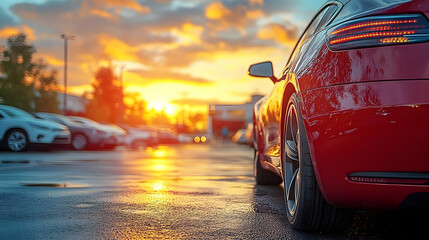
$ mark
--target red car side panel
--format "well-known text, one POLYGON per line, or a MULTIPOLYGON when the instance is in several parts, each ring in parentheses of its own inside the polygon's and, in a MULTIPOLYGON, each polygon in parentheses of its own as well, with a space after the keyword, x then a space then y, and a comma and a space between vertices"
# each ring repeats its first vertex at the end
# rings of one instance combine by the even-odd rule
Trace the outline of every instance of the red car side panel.
POLYGON ((385 209, 397 208, 408 195, 415 192, 429 192, 429 185, 421 186, 358 183, 347 180, 349 174, 355 172, 429 172, 429 93, 429 79, 424 80, 394 81, 384 81, 341 85, 321 88, 302 92, 301 97, 303 104, 307 134, 311 143, 310 148, 317 179, 321 190, 327 200, 337 206, 364 209, 368 208, 385 209))
POLYGON ((317 53, 306 59, 306 63, 302 62, 301 70, 296 73, 298 79, 300 90, 304 91, 325 86, 349 83, 385 80, 418 79, 429 79, 429 61, 427 56, 429 56, 429 43, 421 43, 415 44, 358 49, 354 50, 335 52, 330 51, 326 44, 322 44, 319 49, 310 49, 307 51, 316 51, 317 53))

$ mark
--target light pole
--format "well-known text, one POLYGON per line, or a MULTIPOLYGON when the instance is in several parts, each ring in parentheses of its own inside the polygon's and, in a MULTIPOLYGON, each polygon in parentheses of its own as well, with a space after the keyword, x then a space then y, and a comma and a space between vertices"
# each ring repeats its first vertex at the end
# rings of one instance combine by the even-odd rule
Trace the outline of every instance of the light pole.
POLYGON ((124 88, 123 73, 124 70, 126 66, 125 64, 124 64, 120 66, 120 78, 122 90, 124 88))
POLYGON ((69 36, 65 34, 63 34, 62 33, 61 38, 64 39, 64 90, 63 109, 63 115, 66 115, 67 97, 67 44, 68 40, 74 40, 75 36, 69 36))

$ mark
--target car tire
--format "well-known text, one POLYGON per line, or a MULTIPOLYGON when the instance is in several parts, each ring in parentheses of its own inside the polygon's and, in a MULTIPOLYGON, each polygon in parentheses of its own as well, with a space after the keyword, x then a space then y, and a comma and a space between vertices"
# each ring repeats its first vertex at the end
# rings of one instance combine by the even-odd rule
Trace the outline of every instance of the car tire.
POLYGON ((353 211, 338 208, 328 203, 324 198, 319 188, 314 172, 308 143, 303 121, 299 100, 297 94, 293 94, 290 98, 286 112, 286 117, 284 122, 283 165, 282 170, 284 181, 284 194, 285 206, 287 213, 287 217, 293 228, 305 231, 314 231, 337 232, 345 230, 351 224, 353 217, 353 211))
POLYGON ((73 149, 78 151, 85 150, 88 146, 88 138, 83 134, 77 134, 73 136, 71 143, 71 145, 73 149))
POLYGON ((27 135, 26 132, 20 129, 13 129, 8 131, 5 137, 5 143, 8 150, 15 152, 21 152, 27 150, 29 144, 29 140, 27 135))
POLYGON ((260 157, 258 152, 254 150, 255 154, 254 158, 255 174, 255 179, 257 184, 260 185, 278 185, 282 183, 283 182, 282 178, 273 172, 262 168, 260 162, 260 157))

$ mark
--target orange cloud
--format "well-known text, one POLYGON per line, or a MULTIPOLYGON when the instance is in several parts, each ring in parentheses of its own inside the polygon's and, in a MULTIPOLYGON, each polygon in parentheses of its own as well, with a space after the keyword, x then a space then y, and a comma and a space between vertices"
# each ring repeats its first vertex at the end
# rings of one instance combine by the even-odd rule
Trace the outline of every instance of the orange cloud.
POLYGON ((104 46, 104 51, 110 59, 113 59, 121 61, 136 61, 138 58, 136 54, 136 52, 139 50, 135 47, 129 46, 128 44, 119 40, 115 38, 113 38, 104 34, 100 35, 100 41, 99 39, 100 44, 104 46))
POLYGON ((117 20, 118 18, 114 15, 106 11, 101 10, 97 9, 91 9, 90 12, 92 15, 104 18, 106 19, 117 20))
POLYGON ((253 5, 251 6, 259 4, 260 5, 264 5, 264 0, 249 0, 250 5, 253 5))
POLYGON ((151 11, 151 9, 147 6, 143 6, 139 4, 136 0, 102 0, 98 2, 100 2, 103 4, 107 5, 109 7, 126 7, 134 10, 141 13, 150 13, 151 11))
POLYGON ((19 34, 21 31, 20 32, 19 28, 15 27, 4 27, 4 28, 0 30, 0 38, 7 38, 11 36, 19 34))
POLYGON ((39 57, 46 61, 49 65, 56 66, 63 66, 64 62, 61 60, 60 60, 53 56, 48 54, 38 54, 38 58, 39 57))
POLYGON ((223 5, 222 2, 217 2, 209 5, 206 9, 205 13, 207 18, 210 19, 221 19, 226 17, 227 16, 232 14, 231 10, 230 10, 223 5))
MULTIPOLYGON (((206 7, 205 12, 206 18, 215 22, 207 22, 207 26, 211 28, 211 30, 220 31, 233 27, 239 30, 242 35, 247 35, 245 30, 247 25, 251 19, 247 15, 249 10, 247 6, 239 4, 232 8, 228 8, 220 2, 215 2, 206 7)), ((254 12, 249 13, 251 17, 255 18, 255 17, 260 15, 260 13, 254 12)))
POLYGON ((263 11, 259 10, 250 10, 246 12, 246 16, 251 19, 257 19, 263 17, 265 15, 263 11))
MULTIPOLYGON (((192 24, 193 23, 187 23, 183 24, 180 30, 176 29, 175 29, 171 32, 178 37, 178 42, 180 45, 187 46, 192 44, 196 44, 201 42, 201 41, 200 37, 204 30, 205 29, 201 26, 192 24)), ((179 48, 179 45, 175 46, 179 48)))
POLYGON ((34 30, 29 27, 26 25, 21 25, 23 26, 15 27, 11 27, 7 26, 2 29, 0 29, 0 38, 8 38, 12 36, 18 35, 20 33, 24 33, 29 41, 33 41, 37 39, 36 38, 34 34, 34 30))
POLYGON ((258 32, 257 36, 258 38, 266 40, 271 39, 277 42, 284 44, 295 44, 296 41, 297 29, 295 26, 290 25, 287 27, 282 26, 284 25, 274 24, 269 24, 265 26, 258 32))

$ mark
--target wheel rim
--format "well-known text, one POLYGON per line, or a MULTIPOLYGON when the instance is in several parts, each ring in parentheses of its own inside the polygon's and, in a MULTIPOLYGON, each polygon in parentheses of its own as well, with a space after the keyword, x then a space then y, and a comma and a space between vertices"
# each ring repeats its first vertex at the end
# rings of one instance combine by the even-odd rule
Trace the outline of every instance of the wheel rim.
POLYGON ((76 135, 73 140, 72 145, 73 143, 73 148, 77 150, 81 150, 86 147, 87 142, 86 138, 82 135, 76 135))
POLYGON ((299 161, 300 157, 299 153, 300 139, 299 128, 296 109, 294 105, 290 105, 287 116, 285 140, 285 154, 286 152, 285 161, 285 170, 284 174, 285 184, 285 200, 287 204, 287 208, 291 216, 294 216, 296 209, 297 203, 299 199, 300 191, 300 166, 299 161))
POLYGON ((25 134, 21 132, 15 131, 10 134, 8 138, 8 144, 9 148, 13 151, 20 151, 24 149, 26 145, 26 141, 27 142, 25 134))

